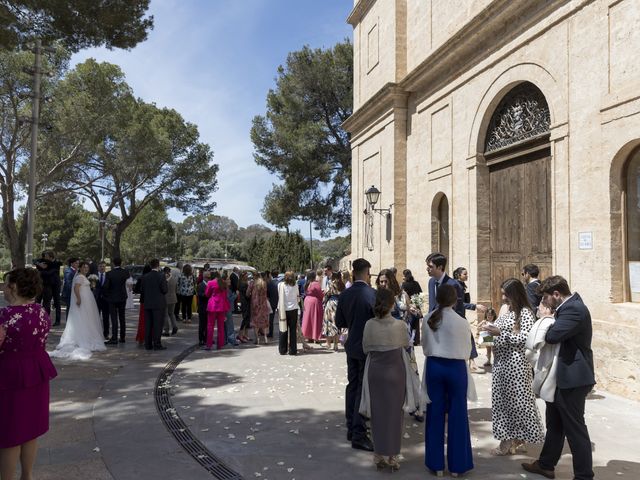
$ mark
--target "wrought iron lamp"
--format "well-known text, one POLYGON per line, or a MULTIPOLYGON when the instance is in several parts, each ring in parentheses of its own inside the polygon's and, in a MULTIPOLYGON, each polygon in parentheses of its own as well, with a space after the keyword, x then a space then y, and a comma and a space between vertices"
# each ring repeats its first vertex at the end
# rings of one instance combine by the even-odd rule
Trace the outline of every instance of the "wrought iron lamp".
POLYGON ((386 223, 386 238, 387 242, 391 241, 392 216, 391 211, 393 204, 390 204, 388 208, 375 208, 375 206, 379 201, 381 193, 373 184, 365 193, 365 196, 367 200, 367 207, 364 212, 367 217, 367 221, 365 224, 365 238, 367 249, 371 251, 374 249, 373 232, 373 212, 377 212, 381 215, 385 217, 386 223))

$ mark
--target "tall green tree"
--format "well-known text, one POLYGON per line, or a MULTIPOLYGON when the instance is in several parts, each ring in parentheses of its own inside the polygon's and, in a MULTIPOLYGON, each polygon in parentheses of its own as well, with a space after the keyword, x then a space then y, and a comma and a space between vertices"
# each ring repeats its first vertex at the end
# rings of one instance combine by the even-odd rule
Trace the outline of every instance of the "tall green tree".
POLYGON ((113 229, 113 240, 108 242, 112 257, 120 256, 120 244, 123 233, 146 206, 155 201, 183 212, 203 213, 215 207, 210 195, 216 190, 218 165, 213 163, 213 153, 208 145, 200 142, 197 126, 187 122, 174 110, 155 106, 134 98, 120 69, 112 64, 95 62, 91 59, 79 65, 60 82, 55 108, 51 110, 50 119, 52 125, 47 149, 43 151, 43 164, 71 156, 76 160, 57 173, 49 184, 52 193, 61 188, 72 191, 88 200, 102 220, 115 213, 119 219, 113 229))
POLYGON ((176 249, 174 227, 167 214, 165 206, 159 202, 153 202, 143 209, 123 234, 121 244, 121 256, 128 263, 143 263, 152 258, 174 257, 176 249))
MULTIPOLYGON (((24 264, 24 248, 26 237, 26 222, 22 222, 17 204, 25 198, 27 186, 26 182, 30 150, 30 124, 22 120, 31 117, 31 98, 32 78, 24 71, 33 65, 33 54, 29 52, 7 51, 0 50, 0 197, 2 201, 2 231, 11 255, 12 265, 19 266, 24 264)), ((50 72, 51 76, 42 77, 42 95, 48 97, 61 76, 65 72, 69 56, 67 52, 59 49, 54 53, 43 58, 43 68, 50 72)), ((48 174, 52 175, 63 167, 69 159, 60 158, 49 163, 46 172, 41 173, 41 178, 46 178, 48 174)))
POLYGON ((308 245, 298 232, 282 234, 277 232, 267 238, 262 238, 254 237, 249 244, 247 251, 247 260, 251 265, 259 270, 271 270, 276 269, 282 272, 289 270, 300 272, 304 271, 310 265, 310 253, 308 245))
POLYGON ((323 234, 349 227, 351 218, 350 180, 351 174, 351 151, 349 137, 340 125, 352 114, 353 50, 350 41, 346 40, 330 49, 312 49, 306 46, 301 50, 289 54, 285 66, 278 67, 276 87, 268 92, 266 115, 254 117, 251 132, 251 139, 254 145, 254 158, 257 164, 265 167, 281 179, 282 183, 275 186, 267 196, 262 212, 265 220, 277 226, 286 227, 292 219, 312 220, 323 234))
POLYGON ((0 0, 0 48, 11 49, 38 38, 46 43, 59 40, 72 52, 83 48, 104 45, 108 48, 131 48, 147 38, 147 32, 153 28, 153 16, 145 17, 149 4, 148 0, 0 0))

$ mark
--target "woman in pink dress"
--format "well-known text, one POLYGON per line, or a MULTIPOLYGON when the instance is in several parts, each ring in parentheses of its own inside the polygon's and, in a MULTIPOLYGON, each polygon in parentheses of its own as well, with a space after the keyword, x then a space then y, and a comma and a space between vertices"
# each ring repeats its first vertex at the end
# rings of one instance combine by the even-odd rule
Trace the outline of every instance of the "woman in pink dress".
POLYGON ((212 350, 214 327, 217 327, 217 349, 219 350, 225 345, 225 339, 224 324, 226 317, 226 313, 231 308, 228 300, 226 280, 221 278, 219 272, 212 272, 212 279, 207 284, 205 291, 205 296, 209 298, 207 306, 207 329, 206 350, 212 350))
POLYGON ((302 324, 302 334, 308 340, 320 340, 322 335, 323 317, 323 308, 322 304, 324 296, 322 289, 318 280, 324 274, 321 269, 316 272, 312 272, 307 275, 307 282, 305 288, 304 310, 302 324))
POLYGON ((0 478, 14 479, 18 460, 21 465, 21 478, 31 478, 37 451, 37 438, 49 430, 49 381, 58 374, 45 350, 45 346, 50 326, 49 316, 40 304, 35 303, 35 299, 42 290, 42 282, 36 269, 17 268, 5 275, 4 295, 10 306, 0 310, 0 478))
POLYGON ((266 272, 262 274, 256 272, 254 275, 254 281, 249 285, 247 293, 251 300, 251 327, 255 329, 256 338, 255 343, 258 344, 261 336, 264 340, 264 344, 268 343, 266 332, 269 327, 269 306, 267 296, 266 272))

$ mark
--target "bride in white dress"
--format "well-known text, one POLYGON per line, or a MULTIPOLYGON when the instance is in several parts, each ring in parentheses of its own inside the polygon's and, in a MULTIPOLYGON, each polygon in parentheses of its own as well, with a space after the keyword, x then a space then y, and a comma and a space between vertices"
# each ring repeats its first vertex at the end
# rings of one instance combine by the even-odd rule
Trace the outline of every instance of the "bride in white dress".
POLYGON ((107 349, 104 343, 103 330, 95 299, 90 287, 90 283, 86 276, 89 270, 89 266, 85 261, 79 264, 78 272, 73 279, 71 300, 64 330, 59 343, 54 351, 48 353, 51 357, 64 358, 75 360, 86 360, 90 358, 93 351, 102 351, 107 349))

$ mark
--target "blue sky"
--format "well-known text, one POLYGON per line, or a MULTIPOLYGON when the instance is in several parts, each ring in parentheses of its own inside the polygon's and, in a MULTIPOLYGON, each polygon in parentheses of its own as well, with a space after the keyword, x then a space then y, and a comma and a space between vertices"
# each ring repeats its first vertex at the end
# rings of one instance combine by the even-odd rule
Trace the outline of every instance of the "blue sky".
MULTIPOLYGON (((306 45, 316 48, 327 48, 352 35, 352 29, 346 19, 353 5, 353 0, 152 0, 149 12, 155 19, 155 27, 146 41, 129 51, 99 48, 81 51, 71 59, 74 65, 90 57, 119 65, 123 71, 136 96, 162 107, 174 108, 188 121, 198 125, 202 140, 210 145, 215 153, 214 161, 219 164, 218 189, 213 195, 218 206, 213 213, 233 218, 241 227, 256 223, 266 224, 260 214, 264 197, 277 178, 255 164, 249 133, 253 116, 264 113, 266 95, 269 89, 274 87, 277 67, 285 62, 287 54, 306 45)), ((306 237, 309 232, 308 223, 294 223, 306 237)), ((177 212, 171 212, 171 218, 179 221, 184 217, 177 212)))

